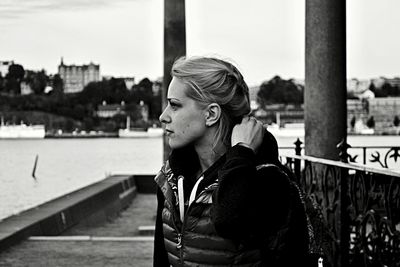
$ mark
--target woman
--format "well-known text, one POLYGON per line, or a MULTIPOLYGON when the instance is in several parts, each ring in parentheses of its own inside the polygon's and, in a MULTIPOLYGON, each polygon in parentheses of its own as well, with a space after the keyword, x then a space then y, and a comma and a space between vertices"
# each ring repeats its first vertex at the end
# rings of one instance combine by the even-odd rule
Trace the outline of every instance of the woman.
POLYGON ((278 160, 278 150, 276 142, 272 135, 264 129, 263 124, 250 116, 249 90, 237 68, 228 62, 216 58, 197 57, 178 59, 173 65, 171 73, 173 77, 168 90, 168 104, 159 119, 165 126, 165 133, 172 151, 168 160, 155 178, 158 188, 157 196, 158 200, 154 253, 154 266, 300 266, 302 260, 307 251, 307 240, 306 219, 300 202, 278 160), (264 168, 257 167, 264 163, 264 168))

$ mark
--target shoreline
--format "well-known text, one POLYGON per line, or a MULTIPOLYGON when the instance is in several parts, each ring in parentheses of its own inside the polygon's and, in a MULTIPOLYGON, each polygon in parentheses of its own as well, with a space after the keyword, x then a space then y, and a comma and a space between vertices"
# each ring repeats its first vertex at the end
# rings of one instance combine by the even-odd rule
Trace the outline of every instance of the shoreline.
POLYGON ((61 139, 80 138, 119 138, 119 136, 117 132, 113 133, 103 133, 89 134, 91 133, 85 134, 76 134, 70 133, 56 134, 46 133, 45 137, 43 138, 48 139, 61 139))
MULTIPOLYGON (((31 140, 56 139, 86 139, 107 138, 121 138, 118 133, 113 133, 91 134, 80 134, 64 133, 62 134, 46 134, 44 138, 0 138, 0 142, 2 140, 25 140, 29 139, 31 140)), ((395 137, 400 136, 400 134, 388 133, 382 133, 366 134, 348 133, 347 136, 368 136, 381 137, 379 136, 395 137)), ((143 138, 141 137, 128 137, 131 138, 143 138)), ((156 137, 149 137, 152 138, 161 138, 158 136, 156 137)), ((293 136, 293 138, 297 138, 299 137, 293 136)), ((279 137, 279 135, 278 135, 274 137, 279 137)))

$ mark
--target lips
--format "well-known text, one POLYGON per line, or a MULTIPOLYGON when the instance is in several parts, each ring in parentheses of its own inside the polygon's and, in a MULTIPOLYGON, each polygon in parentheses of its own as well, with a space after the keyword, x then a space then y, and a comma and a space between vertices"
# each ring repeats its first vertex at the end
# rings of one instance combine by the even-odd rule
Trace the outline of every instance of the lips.
POLYGON ((168 136, 172 134, 174 132, 168 129, 165 129, 165 134, 168 136))

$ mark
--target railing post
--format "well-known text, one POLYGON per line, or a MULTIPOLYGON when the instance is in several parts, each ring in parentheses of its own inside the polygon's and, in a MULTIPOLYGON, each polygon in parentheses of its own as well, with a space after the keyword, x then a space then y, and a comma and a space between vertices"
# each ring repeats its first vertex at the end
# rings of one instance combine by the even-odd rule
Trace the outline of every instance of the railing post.
MULTIPOLYGON (((300 182, 301 168, 301 160, 297 159, 295 159, 294 164, 294 170, 297 181, 295 182, 299 183, 300 182)), ((301 154, 302 146, 301 148, 302 143, 299 138, 298 138, 294 144, 295 144, 295 154, 300 156, 301 154)))
MULTIPOLYGON (((349 172, 347 168, 341 167, 340 170, 340 200, 339 205, 340 213, 337 224, 339 231, 338 235, 340 239, 340 243, 339 247, 340 251, 340 258, 339 263, 341 267, 348 266, 349 262, 350 238, 350 223, 348 211, 348 207, 350 202, 349 198, 348 189, 349 191, 348 184, 349 172)), ((347 152, 347 149, 352 147, 346 143, 344 138, 337 146, 339 149, 339 157, 342 162, 348 163, 350 156, 347 152)))
POLYGON ((365 166, 367 161, 366 158, 366 152, 367 148, 365 147, 363 147, 363 163, 365 166))

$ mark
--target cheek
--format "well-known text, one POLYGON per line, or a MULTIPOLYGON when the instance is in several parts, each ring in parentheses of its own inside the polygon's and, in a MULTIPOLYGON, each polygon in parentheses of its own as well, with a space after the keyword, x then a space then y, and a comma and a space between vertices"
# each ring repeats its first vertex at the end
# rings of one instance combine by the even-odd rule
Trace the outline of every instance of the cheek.
POLYGON ((188 120, 186 121, 182 121, 181 124, 181 130, 182 134, 195 135, 201 128, 201 124, 197 121, 192 120, 188 120))
POLYGON ((202 119, 197 116, 191 116, 180 121, 180 129, 181 134, 190 139, 194 137, 201 136, 204 131, 205 122, 201 120, 202 119))

